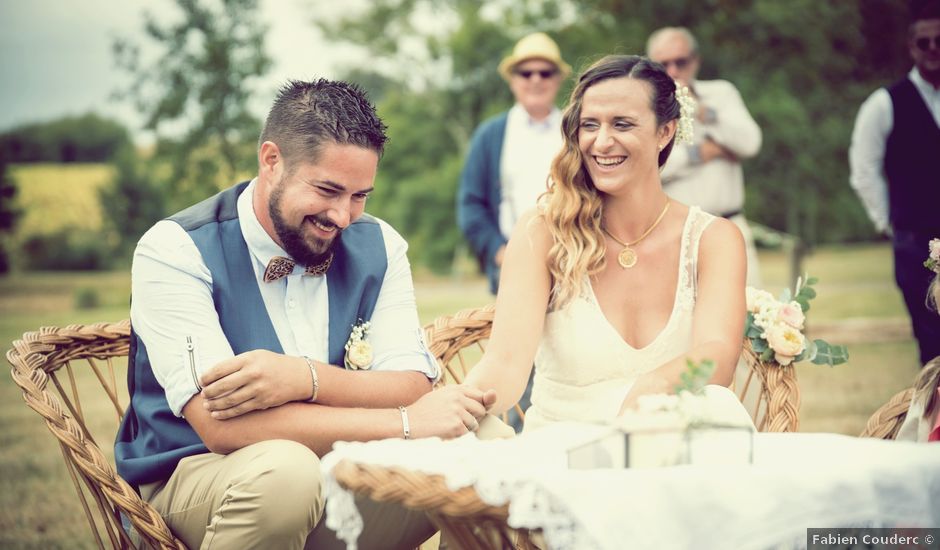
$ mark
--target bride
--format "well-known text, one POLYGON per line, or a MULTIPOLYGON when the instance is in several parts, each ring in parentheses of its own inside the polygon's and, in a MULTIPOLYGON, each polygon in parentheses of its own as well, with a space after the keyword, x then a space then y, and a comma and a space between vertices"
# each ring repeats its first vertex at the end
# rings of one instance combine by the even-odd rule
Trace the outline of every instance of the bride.
POLYGON ((581 74, 563 116, 564 146, 552 163, 549 188, 536 209, 521 218, 506 249, 490 343, 480 363, 471 370, 466 383, 485 391, 494 389, 498 399, 490 412, 501 413, 519 400, 534 362, 536 371, 531 404, 525 419, 526 432, 558 421, 607 422, 634 405, 645 394, 672 393, 688 360, 712 360, 716 365, 709 383, 727 387, 741 350, 745 307, 745 250, 742 236, 733 223, 669 199, 661 187, 660 172, 673 147, 680 122, 680 93, 662 66, 640 56, 605 56, 581 74))

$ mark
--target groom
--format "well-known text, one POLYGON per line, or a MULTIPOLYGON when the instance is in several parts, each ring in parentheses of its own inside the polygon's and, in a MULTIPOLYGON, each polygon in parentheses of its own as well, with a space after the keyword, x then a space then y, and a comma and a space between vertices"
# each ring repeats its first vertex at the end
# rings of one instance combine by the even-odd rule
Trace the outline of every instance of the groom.
MULTIPOLYGON (((342 82, 290 82, 281 89, 268 116, 258 146, 258 175, 154 225, 139 241, 132 268, 132 332, 128 380, 130 403, 114 447, 118 470, 163 517, 176 535, 190 548, 325 548, 339 545, 332 532, 324 528, 319 459, 337 441, 364 441, 383 438, 454 437, 475 430, 496 396, 458 385, 428 394, 440 371, 424 342, 417 315, 406 242, 386 223, 363 213, 386 141, 385 127, 359 88, 342 82), (347 356, 347 344, 356 344, 357 354, 347 356)), ((363 509, 366 528, 359 542, 362 548, 413 548, 435 531, 425 517, 397 507, 374 504, 363 509)))

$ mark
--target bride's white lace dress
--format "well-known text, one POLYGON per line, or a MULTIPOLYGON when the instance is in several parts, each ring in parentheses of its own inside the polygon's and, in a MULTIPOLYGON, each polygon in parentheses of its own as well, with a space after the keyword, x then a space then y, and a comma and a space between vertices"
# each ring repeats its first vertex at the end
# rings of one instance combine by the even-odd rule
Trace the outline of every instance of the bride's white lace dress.
MULTIPOLYGON (((638 349, 628 344, 606 318, 598 303, 589 279, 585 277, 581 294, 563 308, 547 315, 542 336, 535 360, 535 374, 530 406, 525 415, 525 430, 530 431, 558 421, 608 422, 616 416, 629 389, 639 376, 688 351, 691 345, 693 313, 696 299, 697 263, 700 238, 715 217, 694 206, 689 209, 682 233, 678 266, 678 280, 672 312, 665 326, 652 342, 638 349)), ((722 390, 709 387, 712 393, 722 390)))
MULTIPOLYGON (((604 317, 586 280, 584 294, 563 310, 549 315, 540 349, 533 398, 522 437, 481 441, 471 434, 449 441, 430 438, 412 440, 394 439, 366 442, 340 442, 322 460, 327 525, 342 539, 354 544, 364 525, 352 494, 339 486, 331 471, 341 460, 394 467, 443 476, 450 491, 472 486, 483 501, 494 506, 509 505, 508 526, 541 531, 551 549, 689 548, 805 548, 807 527, 940 526, 940 468, 940 446, 820 434, 755 434, 753 466, 721 465, 670 468, 569 470, 566 450, 607 433, 608 427, 554 421, 561 419, 605 423, 615 416, 627 391, 637 376, 690 348, 699 238, 713 218, 692 207, 683 230, 678 283, 672 315, 662 332, 648 346, 637 350, 626 344, 604 317)), ((747 414, 727 388, 708 386, 706 396, 729 397, 742 414, 747 414)))

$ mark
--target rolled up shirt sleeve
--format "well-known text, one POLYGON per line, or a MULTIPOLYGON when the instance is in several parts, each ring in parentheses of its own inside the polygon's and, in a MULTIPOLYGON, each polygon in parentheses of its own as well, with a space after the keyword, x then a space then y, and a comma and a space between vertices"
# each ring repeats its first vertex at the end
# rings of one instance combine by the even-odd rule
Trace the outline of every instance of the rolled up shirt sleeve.
POLYGON ((222 331, 212 299, 212 278, 190 236, 175 222, 164 220, 154 225, 140 240, 134 254, 132 269, 132 286, 131 321, 134 330, 146 348, 154 375, 165 391, 168 404, 175 415, 182 416, 182 408, 200 390, 198 376, 215 364, 234 355, 230 346, 222 331))
POLYGON ((393 228, 383 221, 379 220, 386 246, 388 265, 372 318, 368 339, 373 348, 374 358, 373 369, 384 371, 417 371, 424 374, 434 383, 441 377, 440 367, 428 348, 418 317, 412 275, 407 255, 407 243, 393 228))

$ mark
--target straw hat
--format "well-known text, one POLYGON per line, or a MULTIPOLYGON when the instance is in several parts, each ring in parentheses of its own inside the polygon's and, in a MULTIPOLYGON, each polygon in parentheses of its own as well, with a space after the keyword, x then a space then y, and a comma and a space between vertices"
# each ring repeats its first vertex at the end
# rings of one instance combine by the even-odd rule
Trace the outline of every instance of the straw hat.
POLYGON ((511 54, 502 60, 497 69, 506 81, 510 80, 513 68, 518 64, 529 59, 542 59, 557 65, 563 79, 571 73, 571 67, 561 58, 560 51, 556 43, 545 33, 537 32, 524 37, 517 42, 511 54))

